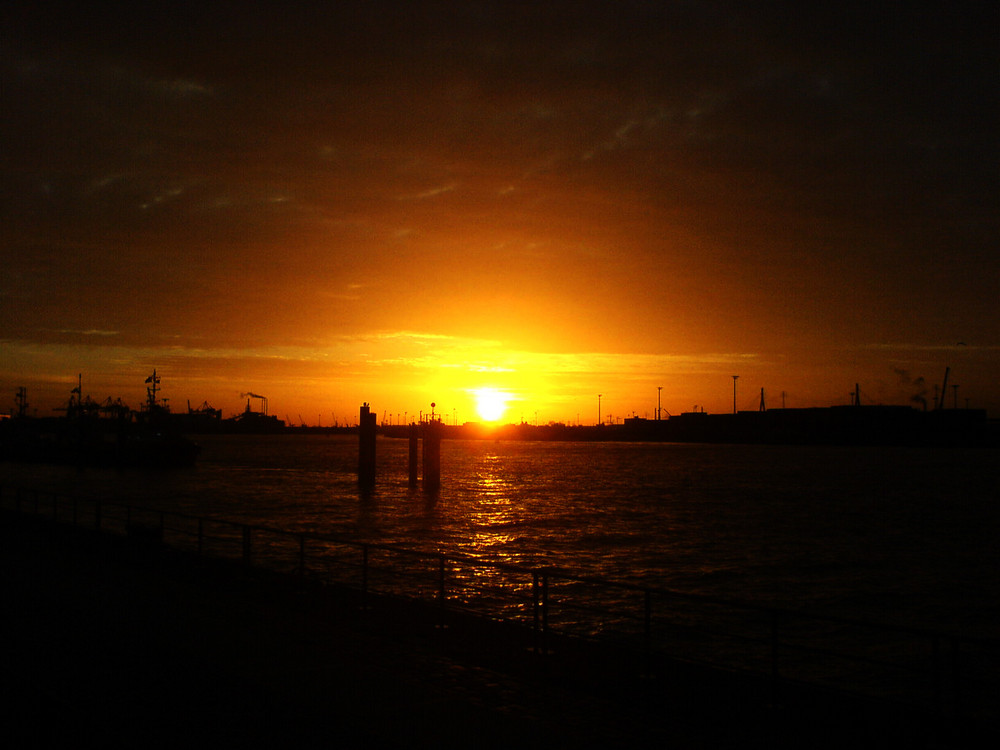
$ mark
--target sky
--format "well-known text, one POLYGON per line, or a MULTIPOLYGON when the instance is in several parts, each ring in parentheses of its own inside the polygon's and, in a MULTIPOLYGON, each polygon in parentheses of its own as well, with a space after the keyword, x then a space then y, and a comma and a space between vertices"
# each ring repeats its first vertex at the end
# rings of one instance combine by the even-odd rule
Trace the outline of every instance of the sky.
POLYGON ((207 402, 228 416, 244 410, 247 392, 266 396, 269 412, 297 424, 355 421, 362 402, 393 423, 434 408, 449 421, 475 421, 475 392, 492 388, 508 400, 504 421, 592 423, 694 410, 721 412, 744 409, 795 407, 849 404, 857 383, 863 403, 911 404, 930 401, 950 367, 948 406, 983 408, 1000 418, 1000 256, 997 245, 1000 198, 1000 17, 994 3, 784 2, 391 2, 70 4, 14 1, 0 10, 0 249, 0 411, 25 387, 33 413, 45 415, 66 402, 81 376, 84 394, 139 405, 154 367, 174 411, 207 402))

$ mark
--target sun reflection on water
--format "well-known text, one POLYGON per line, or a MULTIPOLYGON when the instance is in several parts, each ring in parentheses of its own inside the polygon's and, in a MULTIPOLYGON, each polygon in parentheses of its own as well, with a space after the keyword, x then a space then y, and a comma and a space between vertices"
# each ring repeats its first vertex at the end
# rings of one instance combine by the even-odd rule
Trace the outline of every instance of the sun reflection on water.
POLYGON ((473 471, 468 476, 467 496, 469 503, 462 508, 464 533, 459 545, 463 553, 498 564, 517 565, 526 562, 520 550, 523 535, 516 530, 525 523, 526 508, 516 485, 516 475, 502 456, 491 451, 479 456, 473 471))
POLYGON ((379 441, 379 484, 371 497, 358 497, 356 436, 201 436, 203 451, 196 469, 152 475, 148 472, 0 463, 0 483, 190 514, 250 522, 264 526, 455 555, 454 578, 495 588, 531 587, 531 577, 503 570, 508 564, 534 570, 552 566, 584 575, 726 597, 839 604, 854 596, 863 608, 889 581, 914 602, 929 601, 941 612, 958 612, 968 604, 946 580, 973 580, 988 595, 996 592, 994 580, 983 573, 997 568, 996 513, 997 462, 993 453, 808 447, 448 441, 442 457, 442 488, 434 495, 409 487, 407 440, 379 441), (919 554, 930 548, 942 554, 919 554))

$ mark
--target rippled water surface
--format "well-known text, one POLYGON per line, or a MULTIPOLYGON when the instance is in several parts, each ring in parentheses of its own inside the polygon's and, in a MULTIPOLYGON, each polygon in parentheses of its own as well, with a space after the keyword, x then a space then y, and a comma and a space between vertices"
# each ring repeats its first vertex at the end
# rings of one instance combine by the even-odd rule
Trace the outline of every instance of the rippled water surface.
POLYGON ((424 549, 466 552, 487 560, 562 567, 578 573, 874 619, 996 634, 1000 610, 1000 469, 996 450, 955 451, 907 448, 847 448, 666 444, 445 441, 442 445, 442 489, 435 496, 407 487, 407 441, 378 439, 378 487, 371 497, 361 497, 356 486, 357 437, 285 435, 281 436, 204 436, 202 457, 195 469, 154 473, 2 464, 0 476, 4 483, 120 500, 142 505, 375 541, 390 541, 424 549))

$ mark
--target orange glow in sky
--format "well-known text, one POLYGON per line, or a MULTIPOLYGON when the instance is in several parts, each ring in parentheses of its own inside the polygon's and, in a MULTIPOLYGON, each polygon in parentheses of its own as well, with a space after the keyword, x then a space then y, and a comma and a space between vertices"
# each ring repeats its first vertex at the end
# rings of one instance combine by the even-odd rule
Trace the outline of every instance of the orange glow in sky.
POLYGON ((489 423, 496 423, 502 420, 507 410, 509 395, 493 388, 481 388, 474 391, 476 412, 480 420, 489 423))
POLYGON ((1000 317, 997 313, 998 147, 986 93, 995 89, 995 10, 900 15, 890 23, 864 6, 804 8, 793 17, 751 4, 450 4, 331 3, 324 11, 203 13, 197 5, 162 17, 138 5, 112 21, 96 9, 51 13, 43 0, 12 19, 2 62, 4 170, 0 170, 0 411, 8 411, 21 385, 40 416, 65 403, 82 373, 85 395, 142 403, 145 378, 156 368, 172 409, 208 402, 229 417, 245 408, 242 392, 266 394, 271 412, 294 423, 354 422, 361 402, 395 422, 437 405, 449 421, 593 422, 655 415, 658 395, 665 411, 731 411, 734 373, 739 409, 757 409, 763 388, 769 407, 847 404, 857 383, 865 403, 915 404, 928 400, 950 366, 958 404, 1000 412, 1000 317), (507 398, 488 406, 485 388, 507 398))

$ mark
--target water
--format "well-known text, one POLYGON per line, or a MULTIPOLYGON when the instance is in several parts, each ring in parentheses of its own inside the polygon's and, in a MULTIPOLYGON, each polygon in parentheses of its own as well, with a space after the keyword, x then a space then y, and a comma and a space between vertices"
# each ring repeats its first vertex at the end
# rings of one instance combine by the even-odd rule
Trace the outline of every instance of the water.
POLYGON ((939 628, 970 634, 1000 636, 1000 467, 995 450, 803 447, 737 445, 446 441, 442 445, 442 489, 433 497, 407 487, 407 441, 378 439, 378 491, 361 498, 356 485, 357 439, 348 435, 202 436, 203 454, 195 469, 159 473, 0 464, 0 483, 115 500, 164 509, 438 551, 460 551, 486 561, 557 566, 580 574, 881 622, 939 628))

